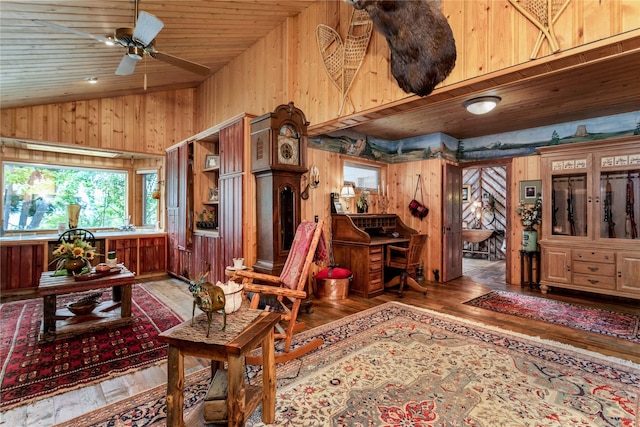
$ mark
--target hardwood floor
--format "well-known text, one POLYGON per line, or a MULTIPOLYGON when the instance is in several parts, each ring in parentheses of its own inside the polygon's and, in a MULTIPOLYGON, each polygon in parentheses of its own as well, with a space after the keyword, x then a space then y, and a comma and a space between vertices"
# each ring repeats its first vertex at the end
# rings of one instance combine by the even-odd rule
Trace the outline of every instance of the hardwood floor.
MULTIPOLYGON (((640 363, 640 345, 610 337, 491 311, 463 304, 464 302, 481 295, 493 289, 500 289, 589 306, 626 312, 640 316, 640 304, 635 300, 603 297, 599 295, 557 290, 543 296, 538 290, 507 285, 504 281, 504 263, 469 259, 465 258, 463 277, 444 284, 426 284, 429 290, 426 297, 415 291, 406 291, 403 298, 399 299, 396 292, 389 292, 372 299, 353 297, 338 301, 315 300, 310 313, 302 313, 299 317, 307 323, 309 327, 314 327, 389 301, 398 301, 495 326, 512 331, 556 341, 603 354, 640 363)), ((166 382, 166 363, 158 365, 105 381, 95 385, 74 390, 49 398, 40 400, 0 414, 0 427, 39 426, 50 426, 88 412, 166 382)), ((186 320, 191 318, 192 300, 185 283, 174 279, 167 278, 146 283, 151 291, 162 297, 165 302, 186 320)), ((192 372, 208 366, 208 361, 197 358, 185 357, 185 370, 192 372)))

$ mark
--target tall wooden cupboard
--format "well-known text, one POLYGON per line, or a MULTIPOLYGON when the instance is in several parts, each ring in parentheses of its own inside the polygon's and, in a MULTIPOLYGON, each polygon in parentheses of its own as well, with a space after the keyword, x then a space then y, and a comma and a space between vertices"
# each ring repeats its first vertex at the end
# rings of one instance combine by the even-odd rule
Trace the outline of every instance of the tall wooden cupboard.
POLYGON ((612 140, 577 143, 540 148, 542 173, 543 217, 541 242, 541 289, 544 294, 552 287, 558 287, 632 298, 640 298, 640 173, 640 135, 612 140))
POLYGON ((198 274, 209 272, 208 281, 225 281, 224 271, 226 266, 233 264, 232 257, 243 257, 243 198, 245 182, 245 151, 249 146, 247 140, 250 116, 242 114, 198 134, 166 150, 166 180, 168 254, 167 271, 172 275, 187 280, 195 278, 198 274))

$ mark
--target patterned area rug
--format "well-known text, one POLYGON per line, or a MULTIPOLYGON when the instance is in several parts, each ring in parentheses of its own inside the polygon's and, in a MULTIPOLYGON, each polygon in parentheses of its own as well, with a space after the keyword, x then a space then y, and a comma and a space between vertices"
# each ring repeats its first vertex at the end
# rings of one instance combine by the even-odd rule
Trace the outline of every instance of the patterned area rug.
MULTIPOLYGON (((183 321, 170 308, 147 291, 142 284, 133 285, 132 323, 82 334, 48 343, 38 342, 42 319, 42 298, 4 304, 0 306, 0 317, 2 324, 0 359, 2 363, 0 398, 0 408, 4 410, 25 403, 35 398, 49 397, 55 394, 99 381, 116 374, 120 374, 166 360, 167 346, 157 341, 157 334, 183 321)), ((81 295, 76 294, 58 298, 58 307, 78 299, 81 295)), ((102 299, 112 298, 110 290, 104 292, 102 299)))
POLYGON ((615 337, 640 343, 640 316, 577 305, 543 298, 504 291, 495 290, 466 302, 466 304, 494 311, 547 322, 615 337))
MULTIPOLYGON (((640 384, 640 365, 466 321, 461 319, 398 303, 391 302, 300 334, 298 345, 316 336, 324 336, 325 345, 312 353, 277 367, 278 385, 275 426, 614 426, 636 426, 638 419, 640 384)), ((159 426, 165 424, 166 386, 158 386, 150 391, 67 422, 57 427, 98 426, 159 426)), ((185 390, 185 411, 201 410, 196 405, 206 393, 209 372, 206 368, 187 379, 185 390)), ((248 382, 260 383, 260 370, 251 366, 247 371, 248 382)), ((247 421, 248 426, 263 426, 259 408, 247 421)))

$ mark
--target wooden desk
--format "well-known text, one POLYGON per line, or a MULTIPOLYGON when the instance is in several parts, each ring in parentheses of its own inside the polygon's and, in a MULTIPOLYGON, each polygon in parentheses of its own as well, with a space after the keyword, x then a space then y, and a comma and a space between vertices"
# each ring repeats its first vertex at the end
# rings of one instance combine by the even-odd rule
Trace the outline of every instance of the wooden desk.
POLYGON ((135 279, 135 275, 122 265, 118 266, 122 268, 121 273, 85 281, 76 281, 73 276, 55 276, 53 271, 42 272, 38 290, 39 296, 43 296, 43 325, 40 338, 49 341, 66 336, 117 324, 128 323, 131 319, 131 309, 132 289, 135 279), (112 301, 103 302, 99 305, 88 315, 75 315, 65 308, 57 310, 57 295, 67 294, 77 292, 95 290, 112 287, 112 301))
POLYGON ((417 233, 417 231, 405 225, 396 214, 333 214, 332 219, 332 249, 335 261, 339 266, 351 270, 353 277, 350 287, 350 293, 367 298, 376 297, 384 292, 384 266, 385 246, 389 244, 398 245, 409 241, 408 236, 417 233), (399 237, 391 237, 391 233, 397 233, 399 237))
MULTIPOLYGON (((252 414, 258 404, 262 401, 262 421, 268 424, 273 423, 275 416, 276 381, 274 351, 274 327, 280 318, 280 314, 244 308, 227 316, 226 330, 222 333, 222 315, 213 315, 210 338, 206 338, 207 322, 205 314, 196 317, 194 327, 190 319, 160 334, 159 341, 169 344, 168 358, 167 407, 167 427, 181 427, 186 424, 183 418, 184 356, 190 355, 228 364, 228 415, 227 426, 243 426, 248 416, 252 414), (245 354, 262 344, 263 368, 263 388, 244 384, 245 354)), ((187 425, 203 425, 204 420, 190 419, 187 425)), ((202 416, 200 410, 193 410, 193 417, 202 416)), ((212 366, 212 379, 215 367, 220 365, 216 364, 212 366)))

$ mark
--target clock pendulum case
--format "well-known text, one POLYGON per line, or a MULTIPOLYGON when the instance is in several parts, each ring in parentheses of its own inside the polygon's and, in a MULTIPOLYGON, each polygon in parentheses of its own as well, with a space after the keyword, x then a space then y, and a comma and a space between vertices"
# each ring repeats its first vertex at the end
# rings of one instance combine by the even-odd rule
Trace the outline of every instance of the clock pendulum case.
POLYGON ((257 243, 257 261, 253 267, 255 271, 275 275, 279 275, 287 258, 297 227, 301 220, 301 176, 306 172, 307 136, 307 122, 304 113, 291 102, 279 106, 272 112, 251 120, 251 169, 256 181, 257 243))

